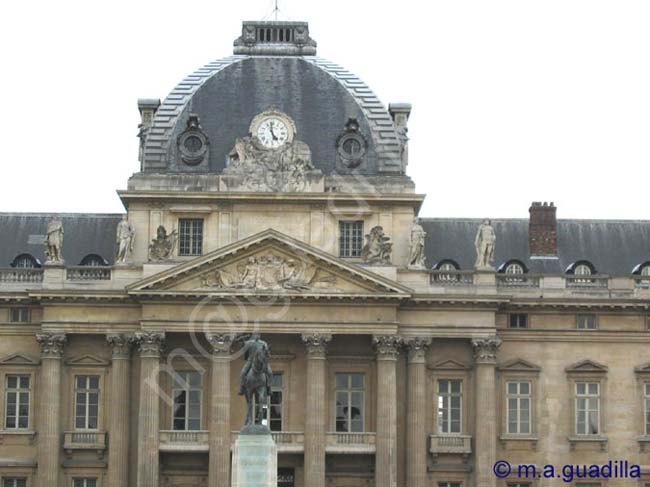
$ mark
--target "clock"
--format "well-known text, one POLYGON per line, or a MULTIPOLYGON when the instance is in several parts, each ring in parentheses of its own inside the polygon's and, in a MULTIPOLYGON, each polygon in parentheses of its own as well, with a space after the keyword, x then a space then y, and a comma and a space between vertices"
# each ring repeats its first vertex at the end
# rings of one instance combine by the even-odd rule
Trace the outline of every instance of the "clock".
POLYGON ((268 149, 277 149, 293 142, 296 131, 295 124, 289 116, 273 108, 271 108, 256 116, 251 123, 250 128, 250 134, 258 139, 263 146, 268 149))
POLYGON ((263 145, 269 148, 276 148, 285 144, 289 139, 289 130, 286 124, 282 119, 275 117, 268 117, 258 127, 256 135, 263 145))

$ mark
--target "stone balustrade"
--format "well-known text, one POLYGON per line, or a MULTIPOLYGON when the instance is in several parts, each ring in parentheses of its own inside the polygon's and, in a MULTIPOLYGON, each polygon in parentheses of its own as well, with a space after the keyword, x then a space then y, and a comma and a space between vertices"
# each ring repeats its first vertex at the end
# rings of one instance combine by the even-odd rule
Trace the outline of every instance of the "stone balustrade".
POLYGON ((328 432, 326 436, 326 453, 349 454, 368 454, 375 453, 376 449, 376 435, 374 432, 368 433, 354 433, 328 432))
POLYGON ((111 279, 111 267, 95 266, 75 266, 66 268, 66 280, 71 281, 106 281, 111 279))
POLYGON ((162 430, 160 433, 160 440, 159 447, 160 451, 173 452, 185 452, 208 451, 208 442, 209 432, 202 430, 193 431, 177 430, 162 430))
POLYGON ((9 268, 7 269, 0 269, 0 283, 39 283, 43 281, 43 268, 9 268))
POLYGON ((453 454, 470 455, 472 450, 471 447, 471 443, 472 437, 469 435, 438 435, 432 434, 430 437, 430 451, 433 455, 446 454, 453 454))
POLYGON ((68 454, 75 450, 93 450, 97 451, 98 455, 102 456, 107 447, 107 433, 102 431, 65 431, 64 436, 63 449, 68 454))

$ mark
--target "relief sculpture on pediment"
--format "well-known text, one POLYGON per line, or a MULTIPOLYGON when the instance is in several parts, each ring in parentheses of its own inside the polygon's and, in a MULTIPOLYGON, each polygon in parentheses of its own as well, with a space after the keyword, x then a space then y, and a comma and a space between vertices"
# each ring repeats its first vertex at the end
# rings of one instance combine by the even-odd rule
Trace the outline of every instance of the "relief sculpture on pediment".
POLYGON ((330 274, 325 273, 315 265, 296 259, 289 259, 273 254, 249 257, 245 262, 238 265, 233 269, 217 269, 202 279, 202 288, 239 289, 270 291, 307 291, 332 288, 336 282, 336 278, 330 274))

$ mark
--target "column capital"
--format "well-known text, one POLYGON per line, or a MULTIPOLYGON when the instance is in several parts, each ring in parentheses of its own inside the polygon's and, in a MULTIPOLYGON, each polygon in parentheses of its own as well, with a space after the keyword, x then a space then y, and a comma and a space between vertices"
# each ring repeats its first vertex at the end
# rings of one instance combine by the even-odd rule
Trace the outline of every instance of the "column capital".
POLYGON ((205 335, 212 348, 212 353, 214 357, 230 357, 233 343, 237 340, 237 334, 231 333, 206 332, 205 335))
POLYGON ((65 344, 67 340, 65 333, 45 333, 43 334, 37 334, 36 339, 41 349, 41 358, 53 358, 58 359, 62 358, 65 344))
POLYGON ((417 336, 413 337, 404 337, 404 344, 407 349, 408 355, 408 363, 425 363, 427 350, 432 342, 432 338, 428 337, 417 336))
POLYGON ((400 348, 403 343, 403 338, 398 335, 375 335, 372 340, 377 356, 377 360, 396 360, 399 355, 400 348))
POLYGON ((307 350, 308 358, 325 358, 327 350, 327 343, 331 341, 332 337, 331 334, 321 333, 306 333, 302 335, 302 340, 307 350))
POLYGON ((164 332, 152 331, 147 331, 145 332, 140 332, 135 334, 135 341, 138 345, 141 357, 146 358, 154 358, 159 357, 164 347, 165 336, 164 332))
POLYGON ((133 335, 117 333, 108 333, 106 337, 108 343, 112 350, 112 359, 130 359, 131 348, 136 339, 133 335))
POLYGON ((502 340, 497 336, 493 336, 489 337, 472 339, 472 344, 474 348, 474 353, 475 363, 482 364, 495 364, 497 352, 502 342, 502 340))

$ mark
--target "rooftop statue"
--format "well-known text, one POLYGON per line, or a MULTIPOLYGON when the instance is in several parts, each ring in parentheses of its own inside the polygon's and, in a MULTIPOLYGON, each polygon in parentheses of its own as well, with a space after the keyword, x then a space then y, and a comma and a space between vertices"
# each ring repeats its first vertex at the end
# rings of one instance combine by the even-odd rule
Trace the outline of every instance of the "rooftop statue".
POLYGON ((123 219, 117 224, 116 241, 118 247, 116 259, 116 264, 125 264, 131 262, 131 256, 133 249, 135 235, 135 231, 131 224, 129 223, 127 215, 124 215, 123 219))
POLYGON ((157 235, 156 237, 149 246, 149 260, 166 260, 172 257, 176 246, 177 234, 176 230, 172 231, 172 233, 168 234, 164 226, 160 225, 157 230, 157 235))
POLYGON ((373 263, 390 264, 391 259, 392 245, 390 238, 384 234, 383 227, 379 226, 376 226, 371 229, 369 234, 366 235, 366 243, 362 250, 362 257, 365 263, 373 263))
POLYGON ((414 219, 410 234, 410 245, 408 261, 408 267, 411 269, 416 269, 420 270, 425 269, 425 256, 424 252, 425 246, 425 239, 426 233, 423 228, 418 222, 418 218, 414 219))
POLYGON ((243 351, 246 362, 240 373, 240 389, 239 394, 246 396, 247 406, 247 413, 245 426, 249 426, 258 424, 262 424, 263 416, 263 405, 267 405, 269 399, 271 394, 271 385, 272 373, 269 363, 270 350, 268 345, 265 341, 261 340, 259 333, 254 333, 249 340, 244 343, 243 351))
POLYGON ((57 264, 62 264, 63 262, 62 250, 64 234, 63 223, 59 217, 54 217, 48 222, 46 235, 44 243, 45 247, 45 253, 47 258, 46 263, 57 264))
POLYGON ((493 269, 494 255, 495 252, 496 238, 495 232, 489 219, 485 219, 478 229, 475 240, 475 247, 477 256, 475 266, 476 269, 493 269))

